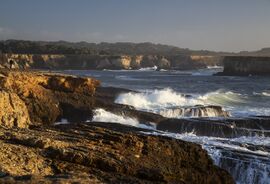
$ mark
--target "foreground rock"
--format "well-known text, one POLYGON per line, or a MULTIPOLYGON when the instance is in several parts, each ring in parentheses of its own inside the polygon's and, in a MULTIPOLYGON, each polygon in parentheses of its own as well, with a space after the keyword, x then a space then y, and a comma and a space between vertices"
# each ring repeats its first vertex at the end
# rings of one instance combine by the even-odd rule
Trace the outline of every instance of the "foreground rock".
POLYGON ((19 125, 17 127, 27 127, 29 124, 28 118, 32 124, 52 124, 63 117, 73 116, 76 114, 69 115, 69 111, 74 110, 74 113, 81 113, 79 117, 84 118, 84 116, 91 116, 91 111, 93 108, 93 96, 95 93, 96 87, 100 85, 98 80, 87 78, 79 78, 72 76, 63 76, 59 74, 55 74, 32 72, 11 71, 3 70, 0 76, 0 86, 1 90, 6 92, 1 93, 3 97, 0 102, 1 107, 5 107, 6 111, 2 115, 0 112, 0 120, 3 125, 8 123, 5 117, 9 114, 9 124, 19 125), (7 111, 11 108, 14 112, 7 111), (20 120, 15 117, 21 117, 20 120), (17 124, 16 121, 20 121, 17 124))
POLYGON ((30 129, 13 129, 0 128, 0 141, 1 145, 0 150, 0 183, 20 181, 28 183, 49 182, 65 182, 98 183, 102 182, 109 183, 198 183, 233 183, 232 179, 227 172, 215 166, 205 151, 199 145, 169 138, 154 136, 149 136, 139 133, 140 129, 128 127, 116 124, 96 123, 84 124, 60 125, 53 127, 34 127, 30 129))

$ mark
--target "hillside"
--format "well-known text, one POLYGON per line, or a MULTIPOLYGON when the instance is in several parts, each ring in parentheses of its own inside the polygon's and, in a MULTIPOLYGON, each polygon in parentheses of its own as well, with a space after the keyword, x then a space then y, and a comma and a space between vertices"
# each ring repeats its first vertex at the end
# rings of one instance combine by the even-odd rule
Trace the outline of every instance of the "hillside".
POLYGON ((37 41, 11 40, 4 41, 0 41, 0 50, 3 53, 31 54, 88 54, 111 55, 225 55, 229 54, 231 53, 220 52, 216 52, 205 50, 199 50, 199 51, 181 48, 173 46, 160 44, 156 44, 147 42, 143 43, 133 43, 127 42, 109 43, 103 42, 98 44, 94 43, 82 42, 77 42, 75 43, 63 41, 51 42, 37 41))

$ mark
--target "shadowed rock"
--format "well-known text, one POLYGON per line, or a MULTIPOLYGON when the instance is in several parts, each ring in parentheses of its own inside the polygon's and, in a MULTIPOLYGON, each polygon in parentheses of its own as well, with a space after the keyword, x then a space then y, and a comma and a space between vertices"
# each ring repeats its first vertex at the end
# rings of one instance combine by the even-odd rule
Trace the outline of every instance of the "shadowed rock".
POLYGON ((224 65, 224 71, 216 75, 226 75, 239 76, 258 75, 270 75, 270 57, 264 57, 244 56, 226 56, 223 61, 224 65))

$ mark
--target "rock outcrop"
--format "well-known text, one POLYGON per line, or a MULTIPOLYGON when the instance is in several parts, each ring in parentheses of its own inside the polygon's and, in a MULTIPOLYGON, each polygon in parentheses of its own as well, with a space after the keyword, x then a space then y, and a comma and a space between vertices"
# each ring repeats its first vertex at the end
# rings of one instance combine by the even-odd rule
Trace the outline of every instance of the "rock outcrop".
POLYGON ((142 132, 151 133, 147 130, 116 124, 91 122, 86 124, 85 120, 91 120, 94 108, 103 108, 115 113, 124 114, 144 122, 161 122, 167 119, 163 117, 152 113, 137 111, 133 107, 114 103, 114 99, 117 94, 129 90, 99 87, 100 83, 94 79, 77 77, 51 73, 1 70, 0 75, 0 145, 0 183, 72 183, 76 182, 81 183, 222 183, 226 184, 234 183, 232 177, 225 171, 215 166, 205 150, 196 144, 170 138, 150 135, 142 132), (54 124, 63 118, 68 120, 70 124, 54 124))
POLYGON ((226 111, 220 106, 209 105, 207 106, 198 105, 193 107, 189 107, 173 108, 159 111, 159 114, 164 115, 162 116, 172 118, 175 117, 228 117, 230 116, 229 112, 226 111))
POLYGON ((155 66, 159 69, 173 69, 182 70, 191 69, 204 68, 209 65, 221 65, 220 56, 204 56, 174 55, 170 56, 154 55, 120 55, 116 56, 112 55, 80 55, 46 54, 39 55, 37 54, 0 54, 0 68, 8 68, 10 60, 14 61, 13 68, 19 68, 24 69, 28 68, 37 69, 57 70, 70 69, 95 69, 99 70, 106 69, 126 69, 124 70, 133 69, 138 69, 148 67, 153 67, 155 66))
POLYGON ((3 96, 1 106, 11 110, 4 111, 3 114, 7 117, 14 117, 10 120, 10 124, 16 124, 15 119, 19 127, 28 126, 27 120, 29 115, 31 124, 52 124, 56 121, 62 118, 67 118, 74 115, 69 115, 69 111, 73 110, 78 113, 78 117, 87 119, 87 118, 91 117, 91 112, 93 108, 93 98, 97 86, 99 86, 99 81, 88 78, 80 78, 72 76, 64 76, 57 74, 31 72, 11 71, 3 70, 1 73, 0 87, 4 92, 0 94, 3 96), (24 118, 24 120, 20 120, 16 117, 24 118), (24 126, 22 122, 26 123, 24 126))
POLYGON ((9 93, 2 91, 0 91, 0 108, 1 106, 0 115, 0 125, 2 125, 6 127, 14 127, 27 128, 30 123, 30 119, 29 117, 28 110, 24 102, 19 98, 17 94, 13 93, 9 93))
POLYGON ((234 75, 239 76, 258 75, 270 75, 270 57, 262 57, 242 56, 226 56, 223 61, 224 65, 224 70, 223 72, 218 74, 219 75, 234 75))
POLYGON ((17 182, 32 183, 46 182, 79 183, 218 183, 227 184, 234 183, 229 174, 225 171, 215 166, 205 151, 199 145, 169 138, 145 135, 138 132, 143 130, 116 124, 102 123, 85 123, 65 125, 59 125, 51 127, 33 127, 30 129, 7 129, 0 127, 0 183, 13 183, 17 182))

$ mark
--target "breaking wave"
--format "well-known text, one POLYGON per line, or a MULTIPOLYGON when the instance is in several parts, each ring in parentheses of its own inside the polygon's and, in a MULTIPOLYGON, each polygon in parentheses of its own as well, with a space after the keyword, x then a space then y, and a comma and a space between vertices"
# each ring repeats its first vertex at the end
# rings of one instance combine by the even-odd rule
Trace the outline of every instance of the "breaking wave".
POLYGON ((265 100, 262 98, 268 98, 269 93, 265 92, 262 92, 260 97, 256 97, 256 95, 250 96, 246 94, 235 93, 231 91, 219 90, 207 93, 202 95, 198 94, 194 94, 188 95, 181 93, 175 91, 169 88, 164 88, 166 89, 146 91, 138 93, 133 92, 121 94, 116 98, 115 102, 120 104, 124 104, 133 106, 137 109, 152 112, 158 113, 166 117, 173 117, 177 118, 184 117, 223 117, 223 113, 220 111, 227 111, 233 116, 240 117, 244 116, 269 115, 270 113, 270 107, 265 104, 265 100), (219 106, 223 108, 221 110, 210 106, 219 106))
POLYGON ((139 71, 156 71, 158 68, 156 65, 152 67, 150 67, 140 68, 139 71))
POLYGON ((208 93, 204 95, 192 94, 194 95, 187 95, 180 93, 176 92, 169 88, 164 88, 166 89, 158 90, 148 91, 140 93, 136 93, 132 92, 119 95, 115 101, 117 103, 129 105, 133 106, 138 109, 153 112, 159 113, 167 117, 216 117, 220 116, 220 109, 217 110, 215 107, 206 107, 209 106, 215 106, 228 107, 238 105, 244 105, 246 102, 246 98, 240 94, 232 92, 225 92, 221 90, 213 92, 208 93))
POLYGON ((138 128, 152 129, 155 127, 153 126, 142 124, 140 124, 140 123, 137 119, 129 117, 121 116, 123 115, 118 115, 100 108, 101 109, 95 109, 94 111, 94 115, 92 119, 93 122, 104 122, 117 123, 126 125, 131 126, 140 127, 138 128))
POLYGON ((229 91, 219 90, 217 91, 211 92, 204 95, 198 97, 198 98, 206 103, 209 103, 213 105, 228 106, 235 105, 244 104, 247 102, 247 98, 244 95, 237 93, 229 91))
POLYGON ((270 97, 270 92, 262 92, 262 95, 265 96, 270 97))
POLYGON ((207 69, 223 69, 223 66, 214 65, 212 66, 207 66, 207 69))
POLYGON ((138 126, 139 124, 138 120, 133 118, 126 117, 111 113, 111 112, 106 111, 103 109, 95 109, 94 111, 94 115, 92 119, 92 121, 101 122, 112 122, 112 123, 116 122, 122 124, 133 126, 138 126))
POLYGON ((170 107, 181 106, 185 105, 190 106, 201 104, 204 102, 196 99, 186 97, 182 94, 174 91, 168 88, 164 89, 144 92, 142 93, 137 93, 129 92, 131 93, 120 94, 117 98, 115 102, 118 103, 122 104, 131 105, 135 107, 136 108, 145 110, 166 108, 170 107))

